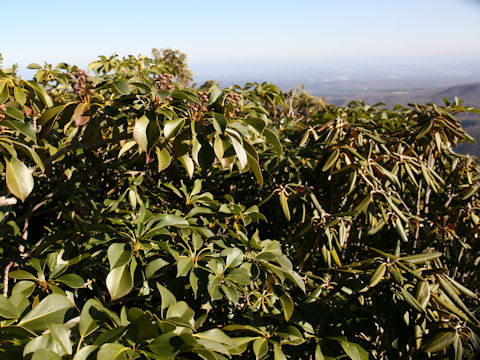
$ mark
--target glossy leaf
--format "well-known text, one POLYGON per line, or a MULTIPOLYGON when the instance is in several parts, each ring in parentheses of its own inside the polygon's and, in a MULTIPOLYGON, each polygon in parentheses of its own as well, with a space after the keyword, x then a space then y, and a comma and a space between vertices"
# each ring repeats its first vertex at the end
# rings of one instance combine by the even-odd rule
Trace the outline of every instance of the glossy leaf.
POLYGON ((21 326, 34 330, 42 331, 46 330, 49 324, 63 324, 66 311, 75 305, 65 296, 58 294, 51 294, 46 297, 35 307, 23 317, 19 324, 21 326))
POLYGON ((133 284, 132 276, 130 272, 130 268, 128 264, 121 266, 117 267, 110 271, 106 279, 106 285, 113 301, 114 300, 118 299, 128 294, 132 290, 133 284))
POLYGON ((10 161, 7 161, 6 168, 6 182, 9 190, 18 198, 23 201, 27 198, 32 191, 34 186, 34 182, 33 177, 30 171, 25 164, 13 156, 10 161))

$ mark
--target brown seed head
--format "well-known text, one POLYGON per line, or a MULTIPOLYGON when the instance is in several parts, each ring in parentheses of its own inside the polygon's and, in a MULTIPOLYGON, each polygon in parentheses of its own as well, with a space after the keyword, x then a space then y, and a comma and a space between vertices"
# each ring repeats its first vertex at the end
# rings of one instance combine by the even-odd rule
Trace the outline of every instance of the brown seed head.
POLYGON ((155 76, 154 78, 155 84, 157 91, 168 91, 173 90, 175 86, 174 87, 173 81, 174 77, 172 74, 164 73, 165 74, 160 74, 155 76))

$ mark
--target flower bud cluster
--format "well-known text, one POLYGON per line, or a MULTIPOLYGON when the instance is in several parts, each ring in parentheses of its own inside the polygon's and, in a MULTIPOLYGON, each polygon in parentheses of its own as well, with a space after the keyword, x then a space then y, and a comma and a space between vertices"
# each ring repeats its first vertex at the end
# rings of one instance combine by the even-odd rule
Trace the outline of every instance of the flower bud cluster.
POLYGON ((5 117, 6 108, 5 105, 1 104, 0 107, 0 121, 4 119, 5 117))
POLYGON ((87 93, 87 92, 92 93, 95 86, 89 79, 88 74, 83 70, 79 69, 77 70, 71 74, 74 78, 71 82, 72 87, 76 94, 80 97, 84 97, 87 93))
POLYGON ((161 74, 154 76, 155 85, 158 92, 159 91, 169 91, 173 90, 175 86, 174 87, 173 81, 174 77, 172 74, 164 73, 165 74, 161 74))
POLYGON ((198 95, 202 103, 203 104, 207 103, 209 99, 209 95, 208 92, 200 92, 202 91, 198 92, 198 95))
POLYGON ((228 113, 229 117, 234 117, 236 114, 240 112, 240 107, 242 99, 242 95, 236 92, 233 91, 228 94, 227 95, 225 99, 225 103, 231 103, 233 106, 233 110, 228 113))
POLYGON ((202 111, 207 111, 207 107, 205 105, 208 101, 209 100, 209 96, 207 92, 198 92, 198 97, 199 97, 202 104, 201 106, 198 104, 194 103, 190 103, 187 105, 189 109, 193 112, 199 112, 201 108, 202 111))

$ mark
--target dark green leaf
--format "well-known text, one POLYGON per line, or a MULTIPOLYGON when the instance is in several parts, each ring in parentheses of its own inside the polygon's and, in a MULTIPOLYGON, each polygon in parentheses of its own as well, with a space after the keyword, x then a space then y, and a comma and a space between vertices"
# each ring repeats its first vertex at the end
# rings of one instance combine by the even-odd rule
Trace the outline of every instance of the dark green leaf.
POLYGON ((114 81, 112 84, 114 89, 118 92, 123 95, 129 95, 131 92, 131 90, 129 86, 126 82, 118 80, 119 81, 114 81))

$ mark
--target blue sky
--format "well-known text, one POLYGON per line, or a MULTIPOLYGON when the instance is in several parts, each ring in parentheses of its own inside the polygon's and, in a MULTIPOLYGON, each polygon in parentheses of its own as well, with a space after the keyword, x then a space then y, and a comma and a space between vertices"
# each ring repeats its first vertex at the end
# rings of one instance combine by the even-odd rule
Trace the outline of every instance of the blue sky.
POLYGON ((4 65, 19 63, 22 67, 31 62, 68 62, 83 65, 101 54, 149 54, 152 48, 171 47, 185 52, 194 66, 211 63, 305 61, 320 61, 325 60, 394 57, 421 57, 434 60, 438 55, 465 58, 480 55, 480 1, 466 0, 285 0, 161 1, 111 1, 103 0, 61 1, 45 0, 41 1, 2 1, 2 37, 0 51, 4 56, 4 65))

